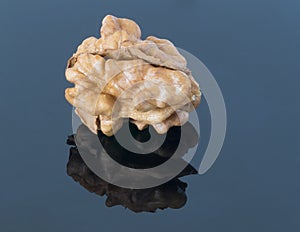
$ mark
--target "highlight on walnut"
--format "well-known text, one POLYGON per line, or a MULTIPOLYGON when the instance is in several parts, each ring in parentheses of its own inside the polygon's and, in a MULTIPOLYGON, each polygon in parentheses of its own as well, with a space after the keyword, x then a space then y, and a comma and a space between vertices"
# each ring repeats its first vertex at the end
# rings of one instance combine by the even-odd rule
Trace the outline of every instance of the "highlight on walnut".
POLYGON ((65 95, 66 100, 75 107, 75 111, 83 123, 95 134, 100 129, 106 136, 111 136, 122 126, 124 119, 128 118, 141 130, 150 125, 160 134, 166 133, 170 127, 182 125, 188 121, 189 113, 200 104, 201 94, 198 83, 194 79, 185 59, 169 40, 149 36, 145 40, 141 40, 141 31, 138 25, 133 21, 108 15, 102 20, 101 38, 90 37, 84 40, 68 62, 65 74, 68 81, 74 84, 74 88, 66 88, 65 95))

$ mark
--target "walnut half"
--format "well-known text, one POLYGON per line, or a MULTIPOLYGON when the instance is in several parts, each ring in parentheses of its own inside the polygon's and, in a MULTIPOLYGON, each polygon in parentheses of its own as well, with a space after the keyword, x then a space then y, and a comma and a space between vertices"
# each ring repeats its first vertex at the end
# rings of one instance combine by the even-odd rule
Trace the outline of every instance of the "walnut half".
POLYGON ((74 84, 74 88, 66 88, 65 97, 76 109, 75 111, 85 125, 96 134, 98 130, 109 136, 113 135, 122 125, 124 118, 130 118, 141 130, 151 124, 158 133, 166 133, 170 127, 184 124, 188 119, 188 113, 199 105, 201 97, 199 86, 192 76, 185 59, 170 41, 151 36, 141 41, 141 30, 133 20, 117 18, 108 14, 103 20, 101 30, 101 38, 90 37, 84 40, 75 53, 69 60, 65 74, 68 81, 74 84))

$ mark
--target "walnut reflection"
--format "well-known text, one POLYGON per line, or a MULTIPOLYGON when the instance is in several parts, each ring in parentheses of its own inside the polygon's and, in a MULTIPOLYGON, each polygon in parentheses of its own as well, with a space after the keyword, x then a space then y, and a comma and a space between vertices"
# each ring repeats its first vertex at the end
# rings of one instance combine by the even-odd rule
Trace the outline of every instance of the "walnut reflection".
MULTIPOLYGON (((70 150, 69 159, 67 165, 67 174, 87 190, 100 196, 107 195, 106 206, 109 207, 120 205, 134 212, 154 212, 158 209, 162 210, 167 208, 178 209, 182 207, 186 204, 187 199, 186 192, 187 184, 178 179, 179 177, 197 174, 197 172, 189 163, 186 168, 175 178, 162 185, 156 187, 144 189, 132 189, 122 188, 111 184, 100 178, 90 170, 81 157, 75 143, 74 137, 73 135, 68 137, 67 144, 71 145, 70 150)), ((108 137, 101 133, 99 134, 99 138, 106 151, 110 156, 123 165, 136 168, 145 168, 157 165, 167 160, 172 154, 173 150, 177 147, 176 142, 180 136, 180 127, 172 127, 167 134, 166 140, 162 146, 156 151, 146 156, 140 155, 137 159, 136 154, 132 154, 128 151, 122 148, 113 137, 108 137)), ((131 125, 131 131, 136 140, 143 141, 147 140, 148 134, 147 130, 140 131, 131 125)), ((190 140, 186 141, 187 145, 186 148, 194 146, 195 141, 190 140)), ((182 150, 183 156, 186 150, 182 150)), ((190 124, 185 125, 192 128, 190 124)))

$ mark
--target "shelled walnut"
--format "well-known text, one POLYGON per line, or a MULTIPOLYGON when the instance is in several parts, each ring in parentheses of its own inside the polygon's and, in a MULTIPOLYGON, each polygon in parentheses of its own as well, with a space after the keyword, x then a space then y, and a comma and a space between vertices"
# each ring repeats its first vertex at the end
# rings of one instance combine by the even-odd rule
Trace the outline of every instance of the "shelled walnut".
POLYGON ((69 59, 66 71, 66 77, 69 82, 74 83, 75 87, 66 89, 65 97, 76 109, 75 111, 85 125, 96 134, 99 129, 106 135, 111 136, 122 126, 124 118, 130 118, 141 130, 151 124, 158 133, 166 133, 170 127, 184 124, 188 119, 188 113, 200 104, 201 94, 198 85, 192 76, 185 59, 170 41, 151 36, 141 41, 141 31, 138 25, 132 20, 119 18, 109 15, 103 19, 100 39, 93 37, 87 38, 78 48, 76 53, 69 59))

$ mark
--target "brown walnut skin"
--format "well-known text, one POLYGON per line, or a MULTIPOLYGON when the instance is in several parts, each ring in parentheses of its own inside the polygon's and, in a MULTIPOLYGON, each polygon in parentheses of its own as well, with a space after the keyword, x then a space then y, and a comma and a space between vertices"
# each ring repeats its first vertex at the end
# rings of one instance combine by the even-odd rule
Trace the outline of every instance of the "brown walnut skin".
POLYGON ((103 20, 101 30, 101 38, 90 37, 84 40, 75 53, 69 60, 66 71, 66 79, 74 84, 74 88, 66 88, 65 97, 76 109, 75 111, 85 125, 95 134, 99 129, 106 135, 111 136, 122 126, 124 118, 130 118, 141 130, 151 124, 158 133, 166 133, 170 127, 183 125, 188 119, 188 113, 199 105, 201 97, 199 86, 192 76, 185 59, 170 41, 151 36, 141 41, 141 30, 133 20, 117 18, 108 14, 103 20))

